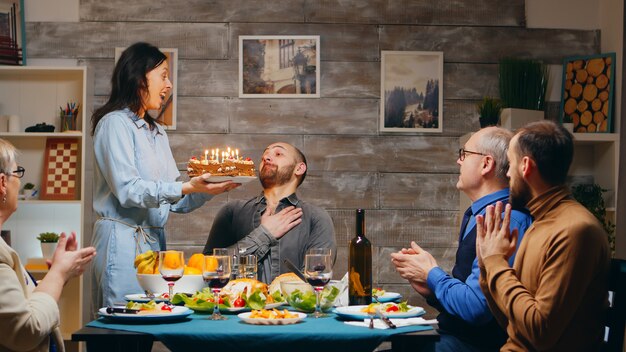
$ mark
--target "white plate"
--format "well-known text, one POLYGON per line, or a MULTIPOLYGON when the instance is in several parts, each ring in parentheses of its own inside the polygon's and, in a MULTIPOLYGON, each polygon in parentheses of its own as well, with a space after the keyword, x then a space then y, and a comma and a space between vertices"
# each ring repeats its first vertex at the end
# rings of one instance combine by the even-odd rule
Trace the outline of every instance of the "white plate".
POLYGON ((304 319, 308 314, 297 312, 289 312, 298 316, 297 318, 275 319, 250 318, 251 312, 246 313, 242 313, 238 314, 239 318, 246 323, 256 325, 283 325, 294 324, 304 319))
POLYGON ((150 298, 145 295, 146 294, 140 293, 142 294, 133 294, 125 295, 125 299, 128 301, 138 302, 139 303, 146 303, 152 300, 158 303, 167 301, 167 299, 155 294, 155 298, 150 298))
POLYGON ((141 321, 142 323, 147 322, 154 322, 171 321, 180 320, 185 318, 189 315, 193 313, 193 311, 185 307, 174 306, 171 313, 142 314, 133 314, 113 313, 111 314, 106 312, 106 307, 100 309, 98 313, 102 317, 119 322, 136 322, 141 321))
POLYGON ((377 302, 384 303, 395 301, 401 299, 401 294, 394 292, 384 292, 386 293, 382 295, 377 297, 373 297, 377 302))
POLYGON ((229 180, 235 183, 247 183, 251 181, 255 180, 258 178, 255 176, 210 176, 206 181, 210 183, 217 183, 221 182, 230 181, 229 180))
MULTIPOLYGON (((252 310, 251 308, 247 307, 242 307, 236 308, 232 307, 230 308, 226 308, 225 310, 232 313, 241 312, 248 312, 252 310)), ((276 302, 278 303, 265 304, 267 305, 263 308, 266 309, 271 309, 276 308, 286 303, 284 302, 276 302)))
MULTIPOLYGON (((345 319, 360 320, 365 319, 370 317, 367 313, 360 311, 368 305, 359 305, 357 306, 351 306, 337 307, 333 310, 337 315, 345 319)), ((425 310, 421 307, 408 306, 409 310, 406 312, 386 312, 385 314, 390 318, 406 318, 420 316, 425 314, 425 310)))

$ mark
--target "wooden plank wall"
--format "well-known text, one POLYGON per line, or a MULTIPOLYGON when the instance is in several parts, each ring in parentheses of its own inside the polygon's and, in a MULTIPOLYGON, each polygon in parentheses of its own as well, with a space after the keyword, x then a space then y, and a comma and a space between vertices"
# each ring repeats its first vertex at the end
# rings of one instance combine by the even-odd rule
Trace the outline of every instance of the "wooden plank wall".
MULTIPOLYGON (((335 272, 340 276, 347 271, 347 244, 354 231, 354 208, 367 208, 367 234, 375 246, 375 281, 377 286, 400 292, 413 303, 423 303, 395 272, 389 261, 389 253, 408 246, 412 239, 432 252, 445 270, 453 265, 457 239, 459 194, 455 187, 458 174, 456 155, 459 135, 479 129, 475 103, 486 95, 497 96, 497 61, 503 57, 535 58, 556 65, 566 56, 599 53, 600 37, 599 31, 525 29, 524 0, 466 0, 433 2, 402 0, 283 0, 261 1, 233 0, 174 0, 158 4, 147 0, 80 0, 80 22, 27 23, 28 54, 36 58, 77 58, 94 73, 94 105, 101 105, 108 94, 115 47, 125 47, 137 41, 147 41, 161 47, 179 48, 178 103, 178 129, 169 133, 175 158, 182 163, 207 145, 231 145, 258 161, 264 147, 275 141, 287 141, 302 149, 309 161, 309 175, 300 190, 301 198, 326 208, 333 218, 340 248, 335 272), (378 129, 380 94, 380 50, 444 51, 444 89, 443 134, 394 135, 381 134, 378 129), (321 99, 239 99, 237 94, 238 35, 321 35, 321 99)), ((227 200, 252 197, 260 191, 259 184, 250 184, 226 195, 218 196, 203 208, 189 215, 172 216, 168 225, 170 246, 194 253, 203 247, 215 213, 227 200)), ((558 102, 548 104, 547 115, 553 118, 558 110, 558 102)))

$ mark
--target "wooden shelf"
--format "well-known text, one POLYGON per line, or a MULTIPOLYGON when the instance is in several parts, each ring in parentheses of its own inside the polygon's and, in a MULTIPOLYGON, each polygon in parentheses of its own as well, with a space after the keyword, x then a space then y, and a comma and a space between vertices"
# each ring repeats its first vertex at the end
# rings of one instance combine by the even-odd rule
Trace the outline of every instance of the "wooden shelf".
POLYGON ((66 132, 50 132, 52 133, 44 132, 19 132, 15 133, 7 132, 0 132, 0 138, 7 138, 14 137, 25 138, 23 137, 30 138, 37 138, 60 137, 82 137, 82 132, 78 131, 68 131, 66 132))

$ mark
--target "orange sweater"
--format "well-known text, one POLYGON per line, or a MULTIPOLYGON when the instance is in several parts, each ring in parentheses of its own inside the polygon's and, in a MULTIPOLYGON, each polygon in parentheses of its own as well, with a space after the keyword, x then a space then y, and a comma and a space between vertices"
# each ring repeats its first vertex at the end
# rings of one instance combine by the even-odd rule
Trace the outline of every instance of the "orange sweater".
POLYGON ((554 187, 529 202, 528 207, 535 221, 526 233, 520 245, 513 267, 509 269, 505 256, 496 255, 485 258, 481 272, 480 282, 491 309, 501 325, 507 329, 508 339, 500 351, 598 351, 603 335, 603 312, 608 303, 606 283, 610 258, 607 236, 599 222, 581 205, 573 200, 565 187, 554 187))

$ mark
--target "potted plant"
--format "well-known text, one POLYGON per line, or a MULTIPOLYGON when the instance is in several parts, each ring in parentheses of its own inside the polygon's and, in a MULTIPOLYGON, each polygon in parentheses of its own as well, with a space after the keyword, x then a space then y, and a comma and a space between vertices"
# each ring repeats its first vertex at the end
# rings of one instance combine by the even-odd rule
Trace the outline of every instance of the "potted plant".
POLYGON ((606 218, 606 210, 602 193, 608 191, 597 184, 580 184, 572 186, 572 194, 575 199, 584 206, 599 220, 608 236, 608 239, 612 255, 615 253, 615 224, 606 218))
POLYGON ((479 120, 481 128, 498 125, 500 119, 500 115, 502 108, 502 104, 500 100, 490 97, 484 97, 482 101, 477 104, 477 108, 479 115, 479 120))
POLYGON ((53 255, 58 243, 59 237, 58 233, 50 232, 45 232, 39 234, 37 238, 41 243, 42 254, 44 258, 51 258, 53 255))
POLYGON ((29 182, 24 185, 21 191, 22 194, 24 199, 31 199, 36 197, 37 193, 37 192, 36 188, 34 184, 29 182))
POLYGON ((521 127, 530 122, 541 120, 544 118, 545 97, 547 88, 548 78, 548 73, 547 66, 541 62, 536 60, 505 58, 499 62, 499 83, 500 97, 503 103, 504 108, 501 115, 501 125, 506 128, 515 129, 521 127))

